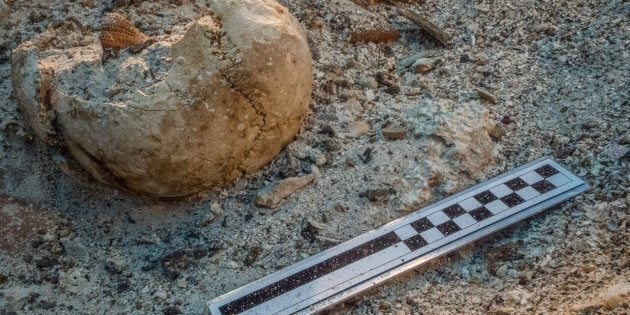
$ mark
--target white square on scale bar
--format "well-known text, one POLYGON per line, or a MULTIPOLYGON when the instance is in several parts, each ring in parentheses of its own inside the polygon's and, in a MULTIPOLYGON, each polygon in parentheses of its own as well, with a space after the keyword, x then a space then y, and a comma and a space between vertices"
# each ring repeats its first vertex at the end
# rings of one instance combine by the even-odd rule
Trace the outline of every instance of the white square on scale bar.
POLYGON ((540 195, 540 193, 530 186, 529 186, 515 192, 517 194, 526 201, 531 199, 540 195))
POLYGON ((454 222, 462 229, 463 229, 476 223, 478 222, 469 214, 467 213, 453 219, 453 223, 454 222))
POLYGON ((440 239, 444 237, 444 235, 435 227, 421 233, 420 234, 429 244, 440 239))
POLYGON ((500 200, 496 200, 494 201, 489 203, 485 205, 485 208, 494 214, 497 214, 506 210, 510 208, 504 203, 500 200))
POLYGON ((435 226, 436 226, 450 220, 450 219, 445 213, 441 211, 438 211, 428 216, 427 217, 428 220, 435 226))
POLYGON ((496 196, 497 198, 501 198, 510 194, 514 191, 504 184, 500 184, 502 185, 499 185, 490 189, 490 192, 496 196))
POLYGON ((520 176, 520 178, 528 184, 531 185, 540 181, 544 179, 542 176, 537 173, 533 171, 531 172, 530 172, 520 176))
POLYGON ((559 173, 547 178, 547 181, 554 185, 554 186, 559 187, 571 182, 571 180, 562 174, 560 173, 559 173))
POLYGON ((466 199, 458 203, 464 210, 469 211, 476 209, 482 206, 480 202, 474 198, 472 197, 467 199, 466 199))
POLYGON ((402 227, 395 230, 395 232, 398 236, 403 241, 412 237, 418 234, 418 233, 414 228, 409 225, 406 225, 402 227))

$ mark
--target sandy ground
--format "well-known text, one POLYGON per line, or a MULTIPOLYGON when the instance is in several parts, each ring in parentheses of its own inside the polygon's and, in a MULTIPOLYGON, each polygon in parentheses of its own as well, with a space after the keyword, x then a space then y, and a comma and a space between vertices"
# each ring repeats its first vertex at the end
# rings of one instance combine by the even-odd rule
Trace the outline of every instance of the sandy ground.
POLYGON ((629 184, 630 111, 629 2, 620 0, 463 1, 459 0, 413 2, 402 5, 431 19, 453 37, 451 47, 444 48, 389 7, 381 4, 364 9, 351 1, 281 1, 307 30, 314 57, 315 77, 312 112, 293 146, 262 170, 238 180, 234 185, 182 200, 159 201, 123 193, 93 182, 78 182, 63 173, 53 158, 58 153, 36 140, 22 118, 12 94, 10 57, 12 48, 72 16, 96 33, 103 13, 112 10, 128 16, 143 31, 154 36, 207 14, 206 1, 2 1, 0 8, 0 314, 203 314, 206 301, 332 246, 402 216, 409 211, 536 158, 550 155, 590 183, 592 189, 562 206, 405 275, 329 311, 335 314, 627 314, 630 307, 629 184), (272 210, 257 207, 253 201, 259 189, 282 178, 310 174, 315 164, 321 175, 311 184, 272 210), (352 31, 394 28, 402 33, 397 42, 376 44, 349 43, 352 31), (432 70, 423 74, 396 66, 407 57, 426 50, 436 61, 432 70), (403 140, 390 140, 382 134, 392 126, 406 129, 403 140), (364 196, 368 189, 382 190, 382 199, 370 201, 364 196), (322 226, 315 234, 303 233, 310 219, 322 226), (478 88, 495 95, 496 103, 480 99, 478 88))

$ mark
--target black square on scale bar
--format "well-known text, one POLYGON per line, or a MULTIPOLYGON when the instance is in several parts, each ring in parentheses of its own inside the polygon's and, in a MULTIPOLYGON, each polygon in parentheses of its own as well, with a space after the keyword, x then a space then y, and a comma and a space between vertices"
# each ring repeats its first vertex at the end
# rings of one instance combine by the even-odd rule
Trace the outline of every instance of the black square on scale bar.
POLYGON ((458 226, 452 221, 448 221, 446 222, 441 224, 437 226, 437 229, 445 236, 452 234, 461 230, 462 229, 458 226))
POLYGON ((552 184, 548 181, 547 180, 544 180, 540 181, 530 186, 542 194, 552 190, 556 188, 556 186, 552 184))
POLYGON ((481 193, 474 196, 474 198, 482 204, 484 204, 484 205, 493 201, 497 199, 497 197, 489 191, 485 191, 481 193))
POLYGON ((492 216, 493 214, 483 206, 469 212, 469 213, 473 218, 479 222, 492 216))
POLYGON ((524 202, 524 201, 520 196, 515 193, 513 193, 511 194, 501 198, 501 201, 509 207, 511 207, 510 208, 518 205, 524 202))
POLYGON ((448 207, 442 210, 449 218, 453 219, 466 213, 466 212, 459 204, 455 204, 453 205, 448 207))
POLYGON ((413 251, 427 245, 428 243, 422 236, 418 234, 404 241, 405 245, 407 245, 411 251, 413 251))
POLYGON ((426 217, 421 219, 420 219, 411 223, 410 225, 419 233, 423 232, 432 228, 434 226, 426 217))
POLYGON ((525 181, 518 177, 516 178, 515 178, 506 182, 505 185, 514 191, 516 191, 524 188, 528 186, 528 185, 525 181))
POLYGON ((546 165, 541 167, 535 170, 535 172, 542 176, 542 177, 547 178, 552 176, 558 173, 558 171, 554 168, 548 164, 546 165))

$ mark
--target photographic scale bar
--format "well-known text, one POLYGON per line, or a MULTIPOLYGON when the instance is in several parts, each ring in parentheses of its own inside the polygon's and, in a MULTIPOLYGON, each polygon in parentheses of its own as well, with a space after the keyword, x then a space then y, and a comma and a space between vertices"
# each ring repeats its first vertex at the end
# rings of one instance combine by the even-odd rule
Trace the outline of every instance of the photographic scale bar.
POLYGON ((520 221, 585 191, 588 187, 585 182, 549 158, 543 158, 498 176, 350 240, 233 291, 218 297, 208 302, 210 313, 214 315, 245 314, 308 314, 323 310, 395 276, 520 221))

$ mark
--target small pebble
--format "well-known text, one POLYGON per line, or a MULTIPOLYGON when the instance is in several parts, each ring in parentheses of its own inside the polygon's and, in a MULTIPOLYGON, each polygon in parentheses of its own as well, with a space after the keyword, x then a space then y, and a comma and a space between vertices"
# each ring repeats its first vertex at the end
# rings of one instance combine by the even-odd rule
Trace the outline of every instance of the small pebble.
POLYGON ((369 89, 365 91, 365 94, 366 100, 370 101, 374 101, 376 97, 373 90, 371 89, 369 89))
POLYGON ((497 104, 497 100, 496 96, 495 96, 489 92, 484 90, 478 89, 477 92, 478 94, 481 99, 493 104, 497 104))
POLYGON ((617 231, 619 227, 619 225, 617 221, 613 219, 611 219, 607 221, 607 226, 608 230, 612 231, 613 232, 617 231))
POLYGON ((311 148, 307 153, 308 157, 315 165, 320 166, 324 165, 327 161, 327 159, 326 155, 321 152, 320 150, 313 148, 311 148))
POLYGON ((341 146, 336 140, 332 139, 326 139, 324 142, 324 148, 328 151, 333 152, 338 150, 342 147, 341 146))
POLYGON ((390 127, 382 129, 383 137, 388 140, 401 140, 405 139, 408 132, 407 128, 401 127, 390 127))
POLYGON ((353 138, 357 138, 368 133, 370 130, 370 125, 367 123, 363 121, 355 121, 350 124, 348 128, 348 136, 353 138))
POLYGON ((375 78, 371 77, 365 77, 367 78, 363 78, 358 81, 361 86, 368 89, 377 89, 378 87, 378 83, 375 78))
POLYGON ((328 125, 324 125, 319 129, 318 134, 323 134, 333 137, 336 135, 335 131, 332 126, 328 125))
POLYGON ((345 102, 345 107, 351 112, 355 115, 360 115, 363 111, 364 109, 360 101, 355 98, 351 98, 345 102))
POLYGON ((499 140, 506 134, 506 130, 500 123, 496 123, 489 131, 489 135, 495 140, 499 140))
POLYGON ((48 268, 59 264, 59 263, 55 258, 51 257, 44 257, 35 261, 36 267, 40 269, 48 268))
POLYGON ((498 269, 497 267, 496 275, 501 278, 507 275, 508 269, 507 265, 501 265, 498 269))
POLYGON ((390 192, 389 189, 369 189, 359 195, 362 197, 366 197, 370 202, 378 202, 382 201, 388 196, 390 192))
POLYGON ((388 87, 385 89, 385 92, 392 95, 396 95, 400 93, 400 87, 397 85, 393 85, 388 87))
POLYGON ((63 247, 65 253, 69 256, 79 261, 84 262, 89 259, 89 255, 88 251, 79 239, 74 239, 62 238, 60 241, 63 247))
POLYGON ((161 300, 166 300, 168 297, 168 295, 166 291, 162 290, 158 290, 153 294, 153 298, 155 298, 161 300))
POLYGON ((510 116, 504 115, 502 119, 501 118, 501 123, 505 125, 508 125, 513 123, 514 122, 510 116))
POLYGON ((259 246, 253 246, 249 251, 243 262, 244 267, 249 267, 254 264, 254 263, 258 258, 262 252, 262 248, 259 246))

